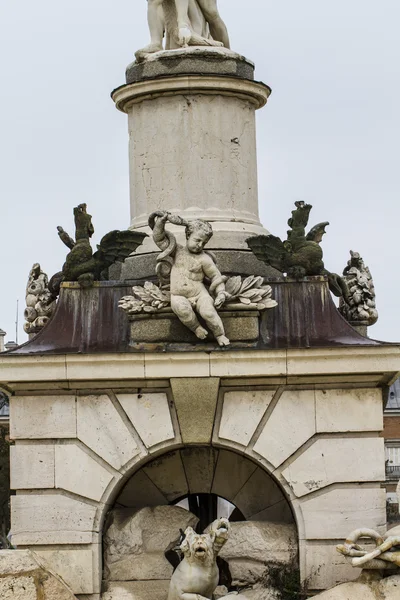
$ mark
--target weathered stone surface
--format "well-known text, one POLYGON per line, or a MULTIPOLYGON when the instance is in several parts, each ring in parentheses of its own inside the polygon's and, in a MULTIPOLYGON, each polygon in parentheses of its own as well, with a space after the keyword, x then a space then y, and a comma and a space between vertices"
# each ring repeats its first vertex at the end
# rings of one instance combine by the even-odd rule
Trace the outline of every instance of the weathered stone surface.
POLYGON ((194 47, 190 48, 172 50, 154 54, 144 62, 130 64, 126 71, 126 83, 133 83, 162 76, 193 74, 211 74, 238 77, 249 79, 254 79, 254 64, 242 56, 224 48, 207 48, 194 47))
POLYGON ((267 588, 260 584, 257 584, 253 586, 245 589, 239 593, 235 593, 229 594, 229 600, 281 600, 282 596, 277 590, 271 588, 267 588))
POLYGON ((246 458, 236 453, 220 450, 216 467, 212 491, 213 493, 229 500, 233 500, 257 468, 255 464, 246 458), (227 477, 226 473, 235 473, 235 477, 227 477))
POLYGON ((291 486, 295 494, 299 497, 336 482, 348 482, 381 481, 385 479, 384 466, 384 440, 377 438, 331 438, 327 439, 318 439, 283 471, 283 475, 291 486))
POLYGON ((64 544, 83 544, 92 542, 93 525, 96 512, 96 507, 74 499, 61 494, 25 494, 12 497, 11 507, 12 525, 12 543, 17 546, 26 545, 64 544))
POLYGON ((375 431, 381 431, 383 427, 382 394, 380 389, 368 388, 364 389, 337 389, 315 390, 316 406, 316 422, 317 432, 375 431))
POLYGON ((315 597, 321 600, 398 600, 400 596, 400 575, 394 575, 380 581, 369 583, 354 582, 342 584, 332 589, 325 591, 315 597))
POLYGON ((123 489, 117 500, 118 504, 127 507, 139 509, 139 508, 157 506, 168 504, 168 502, 166 498, 154 484, 143 470, 140 470, 130 479, 123 489))
POLYGON ((93 592, 98 588, 100 579, 100 568, 98 558, 100 555, 101 548, 95 545, 87 546, 76 546, 67 547, 66 549, 55 549, 51 546, 35 550, 35 556, 53 572, 60 576, 65 583, 72 589, 75 594, 87 594, 93 592))
POLYGON ((105 535, 105 567, 106 579, 110 581, 159 580, 169 579, 173 571, 172 567, 163 554, 172 542, 179 538, 181 529, 185 530, 189 526, 195 526, 199 520, 193 514, 179 507, 165 506, 152 508, 145 508, 133 514, 131 510, 126 509, 113 511, 110 524, 105 535))
POLYGON ((255 451, 277 467, 315 434, 315 401, 314 390, 291 390, 283 393, 270 417, 267 422, 254 447, 255 451))
POLYGON ((146 446, 150 447, 174 438, 174 431, 170 414, 167 394, 163 393, 147 393, 145 394, 118 394, 118 399, 127 415, 146 446))
POLYGON ((102 600, 166 600, 167 598, 170 580, 169 579, 165 581, 142 581, 120 582, 110 582, 106 584, 104 593, 102 595, 102 600))
POLYGON ((18 396, 13 398, 10 408, 10 434, 12 439, 30 439, 71 438, 76 436, 76 418, 75 395, 55 395, 53 396, 18 396))
MULTIPOLYGON (((133 345, 139 342, 155 343, 160 342, 197 344, 199 342, 194 333, 187 329, 172 312, 167 312, 151 314, 147 313, 137 315, 132 319, 130 328, 131 334, 131 344, 133 345)), ((231 342, 250 342, 258 340, 259 334, 259 312, 247 310, 232 311, 222 309, 219 313, 223 323, 226 334, 231 342)), ((217 343, 211 334, 203 343, 209 342, 213 344, 217 343)))
POLYGON ((159 458, 154 460, 148 465, 144 467, 144 471, 151 481, 170 502, 182 497, 188 493, 188 485, 180 453, 179 451, 174 451, 163 455, 159 458))
POLYGON ((358 486, 353 488, 335 489, 330 489, 324 494, 304 500, 301 505, 301 509, 304 520, 305 536, 310 539, 345 539, 349 533, 349 524, 352 529, 363 528, 377 529, 377 524, 382 524, 379 533, 383 534, 385 530, 386 516, 386 493, 384 489, 376 488, 367 488, 363 489, 358 486))
POLYGON ((215 466, 217 454, 216 450, 208 448, 190 448, 190 447, 181 451, 182 459, 190 493, 194 494, 199 493, 210 493, 214 477, 215 466))
POLYGON ((220 379, 215 377, 203 378, 199 378, 193 377, 189 379, 171 378, 171 385, 175 404, 177 411, 183 442, 186 444, 195 443, 210 443, 218 395, 220 379))
MULTIPOLYGON (((282 501, 286 500, 280 488, 275 482, 264 470, 257 468, 233 500, 233 503, 240 509, 244 516, 248 519, 260 513, 268 508, 277 504, 282 501)), ((280 522, 282 519, 278 519, 280 522)))
POLYGON ((255 584, 267 570, 269 562, 294 563, 297 559, 297 537, 295 525, 266 522, 240 522, 231 524, 231 535, 219 555, 228 562, 234 585, 255 584))
POLYGON ((72 492, 81 496, 100 501, 107 487, 114 477, 104 466, 95 460, 76 444, 62 444, 55 447, 55 469, 56 487, 72 492))
POLYGON ((262 417, 269 405, 275 393, 275 390, 267 390, 263 391, 238 391, 226 392, 224 396, 219 435, 220 438, 231 440, 245 446, 247 446, 259 423, 262 417))
POLYGON ((79 439, 83 442, 116 469, 119 469, 139 453, 138 447, 131 433, 107 395, 92 395, 84 397, 79 397, 77 407, 77 426, 79 439))
POLYGON ((55 448, 54 444, 17 444, 10 447, 11 473, 11 488, 16 490, 19 489, 46 489, 54 488, 55 483, 54 472, 54 460, 55 448))
POLYGON ((35 554, 27 550, 18 551, 16 550, 8 550, 4 551, 0 551, 0 596, 1 600, 77 600, 72 592, 58 576, 50 571, 35 554))

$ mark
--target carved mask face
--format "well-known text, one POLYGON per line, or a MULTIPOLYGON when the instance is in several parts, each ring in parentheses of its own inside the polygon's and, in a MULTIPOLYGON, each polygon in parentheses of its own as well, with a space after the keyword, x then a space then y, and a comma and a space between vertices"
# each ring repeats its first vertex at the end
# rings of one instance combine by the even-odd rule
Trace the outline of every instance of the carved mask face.
POLYGON ((200 535, 195 533, 196 532, 190 527, 185 530, 185 538, 181 545, 181 549, 186 559, 191 562, 196 561, 203 563, 213 558, 213 544, 215 537, 215 533, 204 534, 200 535))

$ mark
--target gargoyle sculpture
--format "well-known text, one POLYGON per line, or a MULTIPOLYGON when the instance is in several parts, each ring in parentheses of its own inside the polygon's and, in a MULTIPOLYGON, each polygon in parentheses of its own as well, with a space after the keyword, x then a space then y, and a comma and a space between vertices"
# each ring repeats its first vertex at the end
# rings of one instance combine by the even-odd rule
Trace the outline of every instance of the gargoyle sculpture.
POLYGON ((47 274, 42 271, 39 263, 35 263, 30 271, 26 291, 26 307, 24 313, 25 322, 24 327, 25 332, 29 334, 37 333, 45 326, 52 316, 56 308, 56 296, 50 291, 47 274))
POLYGON ((59 237, 70 250, 66 258, 62 271, 54 275, 49 283, 50 290, 57 295, 61 284, 66 281, 78 282, 82 288, 91 287, 96 280, 107 280, 109 267, 116 262, 122 262, 141 245, 147 234, 128 230, 124 231, 114 230, 105 235, 97 247, 97 251, 93 253, 90 240, 94 232, 91 215, 87 213, 86 204, 81 204, 74 208, 74 216, 76 232, 74 241, 62 227, 57 227, 59 237))
POLYGON ((346 280, 349 292, 348 302, 344 302, 341 298, 339 305, 339 309, 344 318, 352 324, 363 323, 370 326, 376 323, 378 319, 378 313, 376 309, 376 301, 375 290, 372 277, 369 269, 358 252, 349 251, 351 256, 343 272, 344 279, 346 280))
POLYGON ((280 238, 272 235, 262 235, 249 238, 247 244, 258 259, 292 278, 299 280, 307 276, 319 276, 324 275, 328 277, 329 287, 333 294, 339 297, 343 296, 346 300, 348 294, 347 285, 343 278, 326 270, 323 261, 323 252, 320 244, 330 222, 323 222, 316 225, 306 234, 306 228, 308 224, 309 216, 312 206, 302 201, 295 202, 296 209, 292 211, 292 217, 287 221, 290 228, 287 234, 287 240, 283 242, 280 238))
POLYGON ((199 535, 190 527, 186 528, 184 541, 179 545, 184 558, 175 571, 172 576, 169 589, 168 600, 211 600, 219 580, 219 571, 216 560, 219 553, 229 536, 230 525, 227 519, 222 518, 215 521, 210 527, 208 533, 199 535))

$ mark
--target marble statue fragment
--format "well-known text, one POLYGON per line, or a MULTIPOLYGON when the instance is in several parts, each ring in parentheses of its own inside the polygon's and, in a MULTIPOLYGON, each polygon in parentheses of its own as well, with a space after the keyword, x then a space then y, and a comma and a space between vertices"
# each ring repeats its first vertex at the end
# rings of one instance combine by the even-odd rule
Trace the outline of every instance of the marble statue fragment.
MULTIPOLYGON (((368 529, 358 529, 352 532, 347 538, 344 544, 337 546, 337 551, 350 559, 353 567, 374 570, 392 570, 400 567, 400 525, 389 530, 382 536, 374 530, 368 529), (363 538, 367 541, 375 543, 375 549, 371 550, 364 550, 357 542, 363 538)), ((400 511, 400 481, 396 490, 398 498, 400 511)))
POLYGON ((293 278, 299 280, 307 276, 327 276, 331 292, 335 295, 347 299, 348 293, 346 281, 340 276, 325 269, 323 258, 323 252, 320 244, 330 222, 322 222, 313 227, 306 233, 310 212, 313 206, 302 201, 295 202, 296 209, 292 211, 292 215, 288 222, 290 229, 287 233, 287 240, 283 242, 280 238, 272 235, 262 235, 249 238, 247 244, 258 259, 293 278))
POLYGON ((343 272, 344 279, 346 280, 349 292, 347 302, 342 299, 340 300, 339 309, 344 318, 348 321, 353 324, 361 323, 370 326, 376 323, 378 319, 378 313, 376 307, 376 295, 373 280, 369 269, 358 252, 349 251, 351 256, 343 272))
POLYGON ((184 557, 172 576, 169 589, 168 600, 211 600, 219 580, 219 571, 216 559, 229 536, 230 526, 227 519, 222 518, 215 521, 210 527, 207 533, 199 535, 189 526, 185 531, 185 536, 180 546, 181 551, 184 557))
POLYGON ((47 275, 43 272, 39 263, 35 263, 30 271, 26 291, 26 307, 24 313, 25 322, 24 327, 24 331, 29 334, 38 333, 48 322, 54 313, 56 308, 56 298, 49 288, 49 283, 47 275))
POLYGON ((149 45, 139 50, 135 53, 138 63, 151 54, 163 50, 163 39, 165 34, 165 49, 184 48, 190 46, 221 46, 230 47, 228 31, 224 22, 220 16, 216 0, 148 0, 148 22, 151 40, 149 45))
POLYGON ((54 275, 49 284, 53 293, 58 294, 62 281, 78 282, 82 288, 91 287, 96 280, 107 280, 109 267, 116 262, 121 262, 137 249, 147 235, 139 232, 114 230, 104 236, 97 247, 97 251, 93 252, 90 240, 94 232, 91 215, 87 213, 87 204, 81 204, 74 208, 75 240, 61 227, 57 226, 58 234, 61 240, 70 250, 67 256, 61 272, 54 275))
POLYGON ((180 217, 164 211, 157 211, 150 216, 149 224, 153 232, 153 239, 162 252, 157 257, 156 273, 159 280, 159 286, 152 282, 147 282, 142 286, 136 286, 132 288, 133 295, 122 297, 118 305, 132 318, 139 313, 173 312, 183 324, 202 340, 208 336, 208 332, 198 320, 199 315, 213 334, 220 346, 227 346, 231 343, 225 334, 223 322, 218 312, 222 308, 230 311, 245 310, 261 311, 277 306, 277 302, 272 299, 272 287, 264 284, 263 277, 251 276, 244 278, 240 276, 224 276, 218 269, 214 255, 204 248, 213 234, 211 224, 203 220, 185 221, 180 217), (178 243, 174 234, 165 228, 166 222, 185 227, 186 244, 182 245, 178 243))

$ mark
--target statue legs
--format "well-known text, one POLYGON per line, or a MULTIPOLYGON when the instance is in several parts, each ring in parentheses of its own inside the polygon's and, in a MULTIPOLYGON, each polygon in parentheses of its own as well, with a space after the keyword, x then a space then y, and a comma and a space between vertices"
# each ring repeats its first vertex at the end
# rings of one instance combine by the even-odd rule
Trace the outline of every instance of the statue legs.
POLYGON ((177 16, 179 43, 181 47, 186 47, 188 46, 192 36, 191 24, 189 21, 189 0, 175 0, 177 16))
POLYGON ((215 40, 223 43, 224 47, 230 48, 230 43, 228 31, 226 26, 219 13, 217 5, 217 0, 197 0, 199 5, 210 28, 210 33, 215 40))
POLYGON ((148 9, 147 16, 151 39, 151 41, 149 45, 137 51, 136 55, 138 59, 143 55, 152 53, 163 50, 163 42, 165 22, 163 7, 163 0, 148 0, 148 9))
POLYGON ((198 320, 191 304, 189 300, 182 296, 175 295, 171 295, 171 307, 173 311, 184 325, 194 332, 196 336, 200 339, 205 339, 208 334, 207 330, 203 328, 200 324, 198 320))

